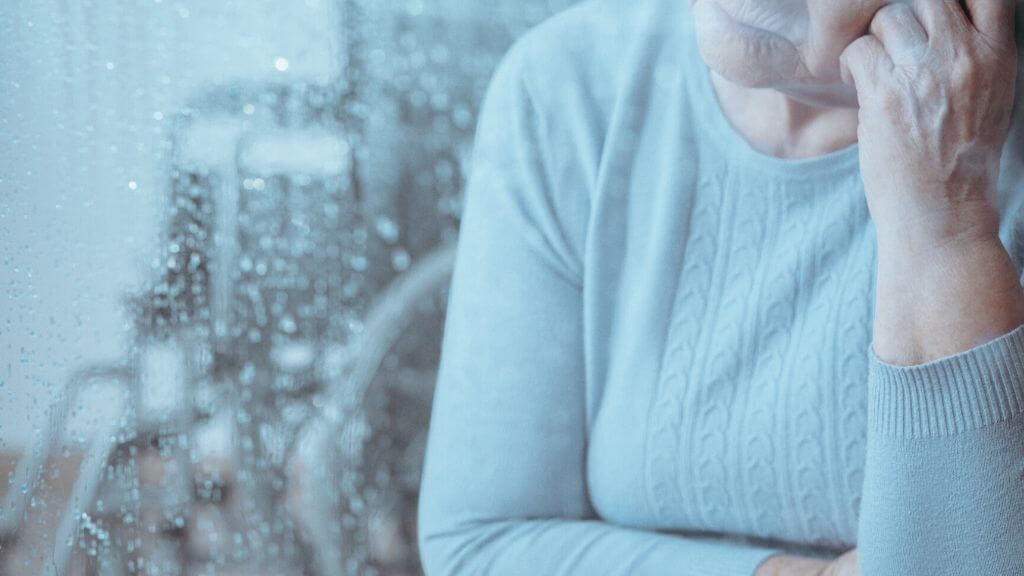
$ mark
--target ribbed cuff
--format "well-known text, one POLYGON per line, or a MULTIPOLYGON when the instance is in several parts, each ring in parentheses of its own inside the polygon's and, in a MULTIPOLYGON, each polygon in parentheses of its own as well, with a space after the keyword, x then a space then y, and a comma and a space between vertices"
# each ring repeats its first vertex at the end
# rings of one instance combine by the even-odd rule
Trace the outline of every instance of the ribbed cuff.
POLYGON ((972 349, 922 365, 901 367, 886 363, 878 358, 869 345, 868 414, 869 428, 883 435, 909 438, 946 436, 980 428, 1012 418, 1024 411, 1024 325, 1009 333, 972 349))

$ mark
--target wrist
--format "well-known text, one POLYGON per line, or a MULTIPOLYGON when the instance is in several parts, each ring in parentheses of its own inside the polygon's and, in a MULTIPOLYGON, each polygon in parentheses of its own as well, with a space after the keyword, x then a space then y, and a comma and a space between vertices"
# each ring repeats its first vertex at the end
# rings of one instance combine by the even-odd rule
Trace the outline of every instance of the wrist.
POLYGON ((890 219, 879 217, 874 218, 880 256, 894 257, 915 261, 958 251, 972 250, 977 246, 999 242, 999 213, 986 201, 960 206, 955 210, 943 210, 916 216, 890 219))
POLYGON ((879 242, 874 338, 874 352, 884 361, 898 365, 921 364, 968 350, 1010 331, 1024 323, 1024 291, 1020 283, 1020 275, 997 235, 979 233, 932 246, 911 248, 879 242))
POLYGON ((1006 259, 1008 255, 998 235, 998 230, 976 227, 941 236, 918 234, 908 231, 900 235, 893 234, 877 238, 879 274, 888 270, 897 271, 909 281, 919 277, 940 274, 963 274, 963 270, 969 269, 973 270, 1006 259))

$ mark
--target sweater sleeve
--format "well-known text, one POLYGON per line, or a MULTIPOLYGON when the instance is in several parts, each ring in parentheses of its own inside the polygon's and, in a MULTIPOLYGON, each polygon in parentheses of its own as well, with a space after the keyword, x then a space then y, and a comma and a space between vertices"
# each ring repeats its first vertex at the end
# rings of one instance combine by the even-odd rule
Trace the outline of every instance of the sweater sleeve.
POLYGON ((867 455, 858 533, 859 557, 863 576, 1012 575, 1024 575, 1024 325, 1011 332, 973 349, 923 365, 902 367, 886 364, 869 349, 867 455))
POLYGON ((489 88, 481 116, 466 197, 448 309, 419 501, 418 540, 424 571, 430 575, 685 575, 748 576, 774 551, 714 538, 697 538, 617 526, 600 520, 590 505, 586 485, 586 441, 581 252, 589 202, 585 181, 568 188, 565 168, 551 169, 551 159, 561 155, 542 134, 544 127, 522 76, 522 57, 515 49, 503 62, 489 88))
MULTIPOLYGON (((859 557, 863 576, 1024 575, 1024 325, 1010 333, 962 353, 920 366, 898 367, 884 363, 869 349, 867 454, 858 535, 859 557)), ((1024 98, 1018 89, 1014 120, 1003 159, 999 206, 1003 219, 1000 235, 1018 269, 1024 266, 1024 98)), ((1024 8, 1017 2, 1017 45, 1024 63, 1024 8)), ((1024 65, 1018 69, 1018 87, 1024 79, 1024 65)))

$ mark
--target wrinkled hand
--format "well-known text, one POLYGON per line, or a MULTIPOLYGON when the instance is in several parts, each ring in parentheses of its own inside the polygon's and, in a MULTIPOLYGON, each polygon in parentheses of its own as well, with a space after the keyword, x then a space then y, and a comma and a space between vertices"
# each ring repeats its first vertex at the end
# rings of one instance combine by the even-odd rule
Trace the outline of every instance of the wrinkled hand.
POLYGON ((840 557, 830 562, 829 561, 788 555, 776 555, 765 561, 757 570, 754 576, 860 576, 857 554, 857 550, 853 549, 840 557))
POLYGON ((910 0, 885 6, 876 13, 868 33, 850 45, 842 56, 843 79, 856 87, 860 108, 859 135, 862 173, 867 199, 880 242, 914 251, 980 235, 995 235, 999 220, 993 200, 1003 146, 1008 132, 1013 99, 1017 57, 1014 42, 1014 0, 910 0))

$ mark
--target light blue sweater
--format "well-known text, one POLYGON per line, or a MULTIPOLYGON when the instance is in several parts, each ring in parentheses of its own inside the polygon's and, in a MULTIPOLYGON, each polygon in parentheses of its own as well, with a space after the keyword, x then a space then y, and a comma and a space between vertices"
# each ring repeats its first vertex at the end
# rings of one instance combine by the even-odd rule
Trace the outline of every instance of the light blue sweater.
MULTIPOLYGON (((548 21, 515 45, 493 80, 481 117, 453 281, 420 501, 420 547, 428 575, 750 575, 769 554, 801 547, 830 556, 857 545, 864 575, 1024 574, 1024 327, 963 353, 915 368, 882 364, 871 350, 876 243, 859 176, 857 146, 800 162, 773 158, 754 151, 734 130, 717 106, 683 0, 590 0, 548 21)), ((1003 165, 1000 195, 1001 236, 1019 269, 1024 263, 1023 124, 1019 113, 1003 165)))

